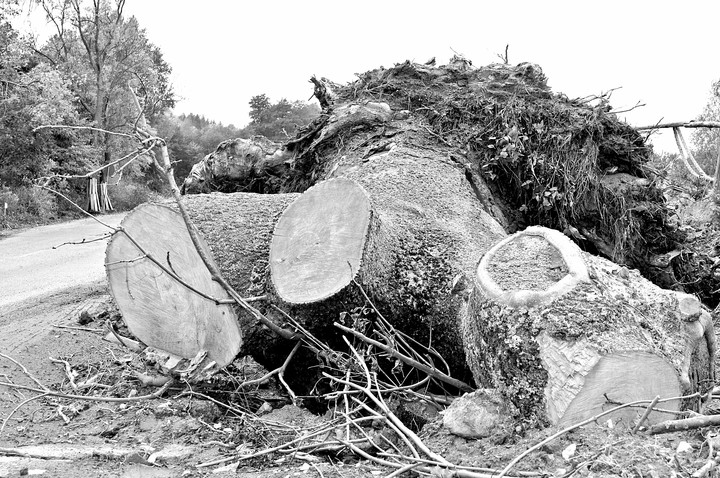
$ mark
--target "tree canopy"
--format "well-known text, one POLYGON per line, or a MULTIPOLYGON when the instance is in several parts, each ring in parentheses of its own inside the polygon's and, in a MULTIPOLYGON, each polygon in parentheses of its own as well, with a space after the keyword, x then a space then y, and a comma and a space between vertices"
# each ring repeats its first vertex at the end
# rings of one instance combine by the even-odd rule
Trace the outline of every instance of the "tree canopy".
MULTIPOLYGON (((0 7, 0 158, 0 188, 23 188, 37 178, 54 174, 66 176, 85 174, 111 159, 126 155, 137 147, 133 142, 111 134, 131 128, 138 116, 129 86, 138 94, 150 127, 166 140, 179 178, 187 175, 192 165, 227 139, 263 135, 277 142, 285 141, 319 114, 319 108, 314 104, 284 99, 274 102, 265 93, 251 97, 249 123, 244 127, 221 124, 198 113, 176 115, 172 113, 176 98, 170 79, 172 68, 164 59, 161 49, 148 40, 146 33, 135 17, 124 16, 125 0, 33 0, 32 4, 43 12, 54 32, 48 40, 38 45, 31 36, 23 36, 13 27, 12 20, 23 13, 19 0, 6 0, 0 7), (39 126, 53 124, 97 127, 101 132, 60 129, 33 130, 39 126)), ((158 184, 149 160, 124 169, 124 177, 151 187, 158 184)), ((80 181, 62 182, 61 187, 74 189, 78 194, 85 185, 80 181)))
MULTIPOLYGON (((710 175, 714 175, 716 162, 718 157, 720 144, 720 130, 713 128, 696 128, 692 134, 692 138, 695 148, 695 156, 697 161, 703 168, 706 174, 710 175)), ((713 83, 708 101, 704 108, 702 113, 696 118, 700 121, 720 121, 720 80, 713 83)))
MULTIPOLYGON (((160 49, 150 42, 134 17, 127 18, 123 16, 125 0, 94 0, 90 2, 81 0, 38 0, 50 23, 55 27, 55 34, 38 51, 43 58, 61 71, 70 82, 70 86, 76 97, 78 113, 86 120, 98 128, 109 131, 117 131, 132 125, 137 115, 128 87, 133 87, 144 100, 145 114, 152 121, 158 115, 175 105, 175 97, 169 79, 171 68, 164 60, 160 49)), ((95 134, 92 142, 104 151, 126 149, 108 134, 95 134)))
POLYGON ((50 133, 33 134, 33 128, 45 124, 65 123, 74 124, 79 121, 74 105, 74 98, 68 81, 52 66, 38 61, 25 41, 11 26, 7 12, 0 11, 0 156, 3 160, 0 164, 0 185, 19 186, 31 179, 58 169, 72 169, 82 162, 82 156, 87 153, 73 141, 75 134, 68 131, 57 131, 50 133))
POLYGON ((291 102, 284 98, 276 103, 272 103, 266 94, 260 94, 252 97, 249 103, 251 109, 249 115, 251 120, 247 128, 250 135, 262 135, 274 141, 282 142, 294 136, 298 130, 312 121, 321 112, 317 104, 311 104, 300 101, 291 102))

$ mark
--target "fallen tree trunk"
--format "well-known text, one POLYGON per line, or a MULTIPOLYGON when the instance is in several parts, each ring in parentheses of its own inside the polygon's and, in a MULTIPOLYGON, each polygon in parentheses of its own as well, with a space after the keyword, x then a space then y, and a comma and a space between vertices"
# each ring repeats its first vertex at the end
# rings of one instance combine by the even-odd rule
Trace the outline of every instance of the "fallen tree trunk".
MULTIPOLYGON (((460 377, 468 375, 459 329, 460 315, 476 263, 485 251, 506 234, 496 221, 483 210, 461 164, 445 159, 441 149, 406 146, 398 148, 391 146, 369 157, 344 157, 328 173, 337 178, 319 183, 302 194, 263 195, 236 193, 186 196, 186 206, 196 226, 206 239, 224 277, 243 296, 271 295, 270 303, 257 304, 264 313, 282 323, 287 319, 271 307, 278 305, 305 328, 334 346, 341 344, 340 335, 333 324, 342 314, 369 307, 362 291, 370 296, 374 304, 395 326, 425 345, 435 348, 451 368, 436 360, 435 366, 460 377), (269 252, 272 287, 266 283, 269 252), (272 246, 269 236, 274 227, 272 246)), ((270 368, 282 360, 288 346, 271 338, 247 313, 237 311, 246 342, 242 349, 270 368)), ((367 111, 347 108, 356 113, 367 117, 367 111)), ((356 127, 362 122, 357 119, 346 122, 356 127)), ((119 298, 120 309, 126 299, 119 298)))
MULTIPOLYGON (((594 416, 613 402, 625 403, 636 400, 676 397, 712 388, 714 379, 713 359, 715 351, 713 324, 709 314, 693 296, 662 290, 637 275, 603 259, 584 254, 566 237, 557 231, 534 226, 503 240, 489 251, 479 263, 475 284, 463 322, 466 353, 477 384, 482 387, 499 388, 523 415, 563 426, 594 416)), ((617 413, 613 420, 637 418, 644 410, 617 413)), ((694 405, 677 400, 664 407, 671 410, 694 405)), ((658 412, 650 414, 651 424, 669 418, 658 412)))
POLYGON ((448 362, 453 373, 463 376, 466 370, 459 327, 460 316, 474 264, 489 247, 505 235, 498 223, 482 209, 461 167, 442 158, 442 152, 437 150, 420 150, 407 146, 395 147, 369 158, 347 156, 333 167, 331 175, 335 178, 316 184, 286 209, 276 227, 270 253, 272 282, 278 297, 289 308, 288 313, 302 322, 305 327, 327 338, 332 324, 344 312, 369 306, 354 281, 364 289, 380 312, 396 327, 425 345, 434 347, 448 362))
MULTIPOLYGON (((658 303, 676 307, 667 292, 645 293, 635 272, 627 283, 593 265, 600 284, 634 306, 616 305, 612 296, 583 279, 553 300, 537 307, 515 306, 487 296, 475 285, 476 266, 481 257, 513 229, 539 223, 562 229, 589 248, 617 258, 643 259, 675 250, 661 196, 645 165, 651 153, 637 132, 607 113, 606 108, 552 94, 540 69, 533 65, 497 65, 476 69, 457 57, 449 65, 439 68, 408 63, 363 74, 355 83, 328 93, 325 82, 314 81, 324 114, 278 151, 246 141, 230 141, 206 158, 185 183, 187 192, 208 186, 226 190, 247 189, 279 194, 236 196, 243 200, 231 207, 222 207, 223 196, 203 196, 204 205, 192 213, 227 279, 244 296, 267 295, 268 301, 259 305, 266 314, 286 321, 281 309, 332 346, 340 343, 333 323, 344 317, 346 325, 361 329, 370 307, 354 281, 359 283, 376 307, 394 326, 435 349, 449 364, 450 372, 462 379, 467 367, 462 334, 477 383, 482 387, 496 386, 523 411, 557 423, 570 415, 583 390, 606 362, 618 376, 613 360, 657 364, 667 391, 685 388, 684 375, 676 373, 692 339, 672 339, 687 332, 658 303), (550 351, 566 350, 571 372, 563 378, 564 367, 545 367, 542 360, 561 362, 550 351), (290 207, 288 192, 304 192, 290 207), (634 309, 648 311, 654 321, 648 321, 634 309), (568 393, 560 389, 565 381, 572 384, 568 393), (621 314, 634 318, 623 325, 621 314), (252 201, 268 202, 257 208, 252 201)), ((277 359, 267 342, 258 341, 253 353, 259 362, 276 367, 277 359)), ((543 257, 521 261, 528 269, 547 270, 543 257)), ((689 383, 702 383, 702 366, 696 376, 687 371, 689 383)), ((242 330, 255 323, 240 312, 242 330)), ((307 374, 287 373, 298 380, 315 378, 307 374)), ((699 329, 708 331, 704 315, 699 329)))

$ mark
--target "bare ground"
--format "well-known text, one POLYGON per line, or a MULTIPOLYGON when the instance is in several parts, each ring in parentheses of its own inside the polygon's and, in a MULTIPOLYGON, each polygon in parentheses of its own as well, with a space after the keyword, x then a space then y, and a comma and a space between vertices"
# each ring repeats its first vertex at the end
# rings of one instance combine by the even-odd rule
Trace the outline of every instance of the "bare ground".
MULTIPOLYGON (((307 476, 307 462, 277 456, 252 462, 237 470, 234 465, 226 472, 216 472, 222 465, 197 469, 196 465, 223 458, 239 447, 247 452, 257 448, 257 444, 242 439, 241 420, 227 415, 221 408, 209 401, 179 396, 176 390, 162 398, 126 403, 118 403, 45 397, 26 402, 37 393, 0 386, 0 419, 5 426, 0 435, 0 477, 20 476, 30 470, 45 470, 46 476, 93 477, 258 476, 307 476), (158 452, 154 466, 146 460, 158 452), (30 456, 13 456, 22 453, 30 456)), ((103 312, 114 308, 103 284, 50 296, 39 302, 25 302, 0 310, 0 351, 26 368, 27 373, 7 358, 0 357, 0 380, 37 388, 33 378, 49 388, 71 394, 91 394, 92 387, 74 391, 61 364, 52 363, 50 358, 67 361, 77 375, 74 380, 78 385, 97 375, 95 392, 100 396, 126 397, 150 394, 156 389, 145 387, 127 375, 136 366, 137 356, 120 345, 103 340, 103 312), (83 311, 100 318, 81 326, 77 322, 83 311), (86 331, 60 327, 84 327, 86 331)), ((363 476, 375 467, 363 465, 356 469, 340 461, 333 464, 324 462, 312 463, 327 476, 363 476)))
MULTIPOLYGON (((243 419, 206 400, 177 395, 180 390, 171 390, 163 398, 127 403, 110 403, 45 397, 25 402, 36 393, 0 387, 0 417, 5 425, 0 437, 0 477, 14 477, 33 470, 45 470, 45 476, 110 477, 241 476, 245 477, 330 476, 386 476, 392 471, 348 456, 319 456, 315 462, 276 453, 244 463, 231 459, 234 453, 253 453, 273 444, 273 430, 261 428, 251 419, 243 419), (197 468, 201 465, 228 457, 227 461, 214 466, 197 468), (15 456, 7 449, 15 449, 31 456, 15 456)), ((114 308, 103 284, 51 296, 39 303, 29 302, 0 310, 0 350, 27 368, 27 374, 8 359, 0 358, 0 380, 35 387, 30 375, 47 387, 65 392, 120 397, 149 394, 157 389, 142 386, 128 375, 138 364, 138 356, 119 345, 103 340, 103 321, 114 308), (73 391, 62 365, 51 363, 50 358, 66 360, 77 374, 76 385, 99 373, 98 388, 73 391), (96 319, 80 330, 56 327, 82 327, 76 322, 84 310, 96 319)), ((655 436, 630 435, 627 423, 603 424, 566 434, 519 463, 517 470, 546 472, 548 476, 662 476, 689 476, 706 462, 705 436, 715 429, 655 436), (574 443, 576 452, 566 460, 561 453, 574 443), (690 450, 678 454, 678 445, 684 441, 692 445, 690 450)), ((427 425, 422 435, 428 445, 453 463, 500 469, 520 453, 549 435, 553 430, 535 430, 502 443, 468 440, 448 434, 438 421, 427 425)), ((306 412, 291 407, 271 418, 299 429, 313 421, 306 412)))

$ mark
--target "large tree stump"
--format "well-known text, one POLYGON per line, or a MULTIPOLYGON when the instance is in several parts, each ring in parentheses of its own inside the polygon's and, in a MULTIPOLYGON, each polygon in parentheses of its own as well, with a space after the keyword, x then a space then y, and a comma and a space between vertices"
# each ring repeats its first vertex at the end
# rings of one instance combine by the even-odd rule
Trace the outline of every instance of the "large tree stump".
MULTIPOLYGON (((584 254, 562 233, 539 227, 531 227, 500 242, 485 255, 478 265, 475 283, 463 321, 463 330, 467 357, 477 385, 481 387, 497 388, 525 415, 562 426, 588 418, 609 407, 635 400, 675 397, 711 387, 714 374, 712 359, 715 349, 712 321, 694 297, 660 289, 633 272, 603 259, 584 254)), ((613 418, 627 420, 644 411, 638 407, 613 418)), ((676 401, 663 404, 663 408, 673 410, 693 404, 676 401)), ((651 423, 665 418, 662 413, 655 412, 650 415, 651 423)))

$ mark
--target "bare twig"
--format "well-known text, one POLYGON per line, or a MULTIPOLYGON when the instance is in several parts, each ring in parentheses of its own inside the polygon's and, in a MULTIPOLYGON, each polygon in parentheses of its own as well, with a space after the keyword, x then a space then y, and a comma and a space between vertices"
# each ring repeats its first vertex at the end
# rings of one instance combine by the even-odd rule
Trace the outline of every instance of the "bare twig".
POLYGON ((386 417, 427 456, 441 463, 448 463, 443 457, 435 453, 428 448, 417 435, 404 425, 394 413, 387 407, 382 400, 374 395, 371 390, 372 384, 371 374, 364 361, 357 351, 350 343, 345 336, 343 338, 365 373, 366 379, 366 386, 362 387, 352 382, 346 382, 335 377, 334 380, 342 384, 347 383, 350 387, 364 392, 366 396, 380 408, 386 417))
POLYGON ((88 217, 94 220, 107 228, 115 232, 122 229, 120 228, 115 228, 109 225, 102 221, 94 215, 90 213, 83 208, 78 205, 73 201, 58 191, 43 185, 36 185, 36 187, 50 192, 62 198, 82 213, 88 217))
POLYGON ((153 399, 161 397, 173 382, 174 381, 169 381, 162 387, 151 394, 140 396, 135 396, 123 398, 119 397, 111 397, 89 396, 67 394, 46 389, 39 389, 32 387, 6 382, 0 382, 0 386, 5 386, 11 388, 30 391, 38 393, 62 398, 78 400, 121 403, 135 402, 153 399))
POLYGON ((648 406, 638 422, 631 432, 633 434, 637 433, 637 432, 642 426, 650 414, 661 397, 658 394, 648 406))
POLYGON ((393 478, 402 476, 404 473, 408 472, 421 465, 421 463, 411 463, 413 464, 406 465, 403 467, 397 469, 385 477, 386 478, 393 478))
POLYGON ((34 133, 46 129, 71 129, 91 131, 104 133, 128 138, 135 139, 133 135, 125 133, 113 131, 105 130, 105 129, 87 126, 58 125, 44 125, 36 127, 31 131, 34 133))
MULTIPOLYGON (((274 375, 282 376, 287 368, 293 356, 294 356, 302 342, 298 341, 282 365, 259 378, 243 382, 240 384, 240 388, 247 388, 253 385, 261 385, 265 383, 274 375)), ((291 398, 295 401, 294 393, 286 386, 287 389, 290 394, 291 398)), ((281 379, 281 380, 285 386, 284 380, 281 379)))
POLYGON ((75 382, 74 377, 75 373, 73 372, 72 368, 68 362, 64 360, 59 359, 55 359, 49 356, 49 360, 53 363, 57 363, 62 365, 64 369, 65 374, 73 390, 77 391, 77 385, 75 382))
MULTIPOLYGON (((546 444, 567 433, 580 427, 596 421, 602 417, 622 409, 641 404, 651 403, 653 401, 645 400, 639 400, 620 405, 608 410, 561 430, 540 442, 519 455, 510 462, 500 473, 497 478, 501 478, 507 474, 518 462, 528 455, 546 444)), ((690 395, 678 397, 674 397, 657 400, 656 403, 666 402, 675 400, 699 397, 700 393, 695 393, 690 395)))
POLYGON ((103 332, 103 330, 101 329, 90 328, 82 327, 68 326, 53 324, 52 327, 61 329, 65 329, 81 331, 88 332, 103 332))
POLYGON ((243 416, 247 413, 229 405, 204 394, 190 390, 186 390, 178 395, 178 397, 187 396, 185 395, 195 396, 199 397, 214 403, 217 405, 222 407, 237 414, 239 416, 243 416))
POLYGON ((84 238, 80 241, 70 241, 62 243, 52 247, 53 251, 54 250, 66 245, 78 245, 87 244, 91 243, 105 240, 113 236, 114 232, 104 234, 96 238, 88 240, 84 238))
POLYGON ((447 146, 452 146, 450 143, 441 136, 433 131, 429 128, 427 126, 423 125, 423 127, 427 132, 447 146))
POLYGON ((109 330, 118 341, 122 345, 134 352, 139 353, 143 351, 143 348, 137 346, 137 342, 128 340, 118 334, 110 320, 106 321, 106 325, 109 330))
POLYGON ((612 114, 617 114, 629 112, 634 110, 635 109, 646 106, 646 104, 645 103, 641 103, 638 101, 634 106, 627 108, 623 110, 613 110, 609 112, 612 114))
MULTIPOLYGON (((501 470, 484 467, 478 467, 458 465, 453 465, 445 468, 460 472, 470 472, 489 473, 491 476, 499 474, 501 470)), ((417 463, 420 465, 425 465, 442 466, 442 465, 432 460, 420 458, 409 457, 405 455, 399 455, 382 452, 378 454, 383 457, 394 458, 399 460, 412 461, 417 463)), ((533 472, 522 471, 514 473, 516 476, 527 477, 538 477, 547 476, 547 473, 541 472, 533 472)))
POLYGON ((716 426, 720 425, 720 415, 700 415, 684 419, 674 420, 669 420, 652 426, 648 431, 650 435, 679 431, 683 431, 711 426, 716 426))
POLYGON ((29 372, 25 366, 16 360, 9 356, 5 354, 0 352, 0 356, 12 362, 19 367, 20 367, 24 374, 28 377, 34 382, 42 389, 47 390, 44 384, 43 384, 29 372))
POLYGON ((661 123, 653 125, 647 126, 635 127, 636 130, 652 130, 664 128, 676 128, 680 127, 691 128, 720 128, 720 122, 712 121, 690 121, 688 122, 681 122, 661 123))
MULTIPOLYGON (((311 433, 277 446, 269 448, 267 448, 255 453, 247 455, 237 455, 216 460, 209 462, 196 465, 196 468, 204 468, 224 463, 238 459, 241 460, 245 460, 260 457, 283 449, 300 442, 326 434, 332 431, 335 427, 327 427, 311 433)), ((366 421, 373 419, 368 417, 366 421)))
POLYGON ((34 400, 42 398, 51 394, 47 393, 42 393, 42 394, 31 397, 23 401, 12 410, 9 415, 5 418, 0 426, 0 436, 4 429, 11 418, 18 410, 26 404, 34 400))
POLYGON ((434 368, 421 363, 414 359, 400 353, 396 350, 373 339, 367 337, 363 334, 350 328, 344 326, 336 322, 334 325, 341 330, 354 336, 359 339, 380 349, 397 359, 430 375, 447 384, 455 387, 462 391, 469 392, 475 390, 467 384, 457 379, 453 378, 434 368))

